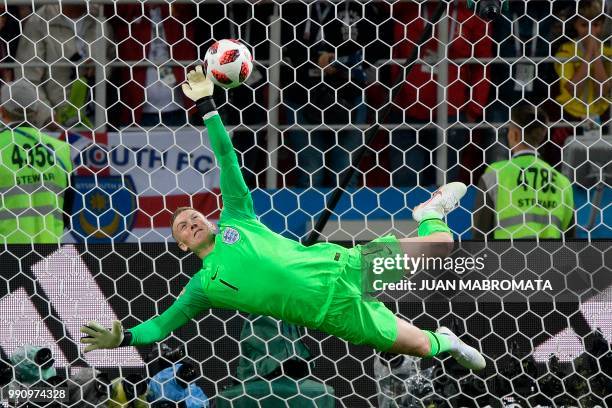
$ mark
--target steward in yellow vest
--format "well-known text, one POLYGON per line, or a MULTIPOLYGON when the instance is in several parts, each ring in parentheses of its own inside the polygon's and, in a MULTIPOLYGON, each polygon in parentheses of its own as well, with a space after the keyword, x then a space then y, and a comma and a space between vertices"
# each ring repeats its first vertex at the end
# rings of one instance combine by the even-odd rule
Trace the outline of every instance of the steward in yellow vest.
POLYGON ((555 238, 568 237, 574 225, 574 207, 573 192, 570 180, 537 156, 537 149, 546 139, 548 134, 547 117, 545 112, 528 104, 521 104, 512 108, 510 124, 508 130, 508 145, 512 153, 512 159, 490 164, 479 181, 475 205, 473 238, 478 240, 486 237, 490 239, 555 238))
POLYGON ((66 200, 66 194, 72 191, 70 187, 70 177, 72 170, 69 144, 40 132, 36 127, 41 126, 41 112, 46 108, 37 101, 36 88, 25 79, 3 86, 1 94, 2 104, 0 111, 4 124, 0 131, 0 244, 59 243, 64 230, 65 222, 68 212, 63 210, 73 204, 71 199, 66 200))

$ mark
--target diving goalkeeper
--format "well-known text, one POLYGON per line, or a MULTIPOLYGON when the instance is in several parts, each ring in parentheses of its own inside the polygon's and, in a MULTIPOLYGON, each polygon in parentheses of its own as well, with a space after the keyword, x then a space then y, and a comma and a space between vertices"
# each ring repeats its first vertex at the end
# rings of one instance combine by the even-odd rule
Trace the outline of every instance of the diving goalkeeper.
MULTIPOLYGON (((370 345, 378 350, 423 357, 432 357, 448 351, 463 367, 476 370, 485 368, 485 360, 479 352, 463 342, 447 328, 441 327, 435 332, 419 329, 393 314, 382 302, 363 300, 361 284, 361 261, 359 247, 349 249, 330 243, 320 243, 308 247, 273 232, 256 219, 251 195, 243 179, 234 149, 212 99, 214 84, 204 76, 201 66, 187 74, 187 82, 182 87, 186 96, 195 101, 207 129, 213 151, 220 167, 220 187, 223 200, 223 207, 217 228, 195 209, 187 207, 178 208, 172 218, 172 233, 182 251, 191 251, 203 260, 202 269, 193 276, 175 302, 160 315, 124 331, 120 322, 115 321, 111 330, 91 321, 80 330, 87 335, 80 340, 88 345, 83 351, 150 344, 161 340, 199 314, 213 307, 271 316, 287 322, 320 330, 355 344, 370 345)), ((397 239, 393 236, 382 237, 374 241, 395 243, 399 248, 427 256, 443 256, 447 254, 432 254, 436 242, 451 250, 452 234, 443 220, 445 214, 455 208, 467 188, 461 183, 452 183, 441 187, 428 201, 414 208, 413 217, 419 224, 418 237, 397 239)))

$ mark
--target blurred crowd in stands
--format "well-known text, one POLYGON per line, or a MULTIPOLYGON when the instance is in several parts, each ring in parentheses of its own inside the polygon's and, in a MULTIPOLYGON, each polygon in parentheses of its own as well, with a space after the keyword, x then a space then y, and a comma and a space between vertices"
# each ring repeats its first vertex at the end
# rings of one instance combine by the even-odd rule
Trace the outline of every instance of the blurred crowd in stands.
POLYGON ((552 166, 561 166, 561 148, 567 138, 600 131, 609 133, 612 65, 611 61, 609 3, 595 0, 540 2, 511 2, 503 18, 489 24, 473 14, 464 0, 448 3, 448 48, 440 50, 439 25, 419 49, 419 59, 402 81, 406 62, 435 11, 436 3, 330 2, 236 3, 177 4, 43 5, 33 11, 30 6, 0 6, 0 79, 5 83, 24 76, 38 86, 38 97, 53 109, 53 122, 34 125, 68 129, 123 129, 127 127, 173 127, 201 123, 179 90, 186 68, 201 60, 207 49, 218 38, 239 38, 253 49, 257 66, 246 86, 215 94, 226 124, 233 128, 250 187, 263 186, 264 169, 271 165, 266 147, 270 124, 281 130, 277 185, 331 187, 338 185, 344 171, 351 166, 350 156, 364 144, 364 132, 375 123, 385 123, 360 165, 349 186, 407 186, 435 184, 439 167, 447 167, 446 178, 476 184, 487 165, 510 156, 502 130, 509 120, 510 106, 524 100, 546 110, 552 130, 538 151, 552 166), (389 116, 379 117, 395 87, 400 87, 389 116), (280 43, 274 43, 272 26, 278 11, 280 43), (448 63, 446 79, 439 77, 441 67, 448 63), (445 164, 440 149, 443 140, 447 149, 445 164), (275 68, 280 68, 277 83, 271 84, 275 68), (280 104, 272 105, 278 93, 280 104))

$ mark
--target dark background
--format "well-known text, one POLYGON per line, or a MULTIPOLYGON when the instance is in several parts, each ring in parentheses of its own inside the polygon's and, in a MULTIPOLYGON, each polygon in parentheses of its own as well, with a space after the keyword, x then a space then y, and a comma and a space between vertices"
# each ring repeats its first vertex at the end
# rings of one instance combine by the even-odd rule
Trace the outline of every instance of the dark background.
MULTIPOLYGON (((523 359, 531 354, 534 348, 567 327, 568 320, 576 333, 584 339, 587 350, 595 335, 579 311, 576 303, 474 302, 399 302, 387 305, 394 311, 411 320, 418 327, 432 330, 443 324, 460 333, 466 333, 463 340, 474 345, 479 338, 489 366, 476 376, 487 383, 487 391, 492 397, 500 387, 499 376, 515 358, 523 359)), ((165 310, 174 300, 192 275, 200 269, 201 261, 192 255, 186 256, 175 248, 169 248, 164 244, 77 245, 79 252, 117 315, 122 319, 124 327, 128 328, 154 316, 156 302, 159 310, 165 310)), ((203 376, 199 381, 209 398, 232 384, 238 362, 240 332, 246 316, 234 311, 213 310, 175 332, 165 343, 173 347, 184 341, 188 350, 188 357, 201 364, 203 376)), ((303 340, 311 350, 311 374, 314 379, 333 387, 340 406, 355 407, 377 405, 373 366, 375 355, 371 348, 351 345, 315 330, 308 330, 303 340)), ((33 278, 30 267, 58 248, 53 245, 14 245, 0 252, 0 298, 20 287, 24 287, 52 333, 59 341, 60 348, 75 365, 86 365, 78 356, 76 339, 65 339, 61 322, 33 278)), ((610 272, 606 261, 610 246, 609 242, 596 242, 588 249, 585 243, 573 242, 564 250, 587 257, 595 269, 610 272)), ((445 372, 457 379, 470 373, 450 364, 450 359, 445 359, 445 372)), ((545 271, 547 256, 539 256, 545 267, 530 264, 532 271, 545 271)), ((152 347, 138 348, 144 359, 152 347)), ((423 360, 422 368, 430 367, 436 360, 423 360)), ((539 373, 546 374, 546 364, 538 363, 539 373)), ((570 374, 574 369, 571 364, 563 364, 570 374)), ((118 372, 110 367, 98 367, 104 371, 118 372)), ((552 243, 549 248, 560 247, 559 243, 552 243)), ((607 369, 603 366, 596 370, 601 373, 607 369)), ((534 243, 522 246, 528 249, 534 243)))

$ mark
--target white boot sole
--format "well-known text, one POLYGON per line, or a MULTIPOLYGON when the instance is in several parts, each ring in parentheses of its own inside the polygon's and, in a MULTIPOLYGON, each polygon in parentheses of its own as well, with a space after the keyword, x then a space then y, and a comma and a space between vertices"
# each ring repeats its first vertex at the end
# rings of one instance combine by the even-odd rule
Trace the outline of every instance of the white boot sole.
POLYGON ((452 182, 441 187, 433 193, 429 200, 419 205, 413 209, 413 217, 415 221, 420 222, 423 218, 424 214, 429 211, 435 211, 444 216, 457 207, 462 197, 466 194, 467 186, 460 182, 452 182))
POLYGON ((468 345, 459 339, 451 330, 446 327, 441 327, 435 332, 454 338, 459 350, 450 352, 451 356, 461 365, 466 368, 473 370, 483 370, 486 366, 486 361, 480 352, 476 349, 468 345))

